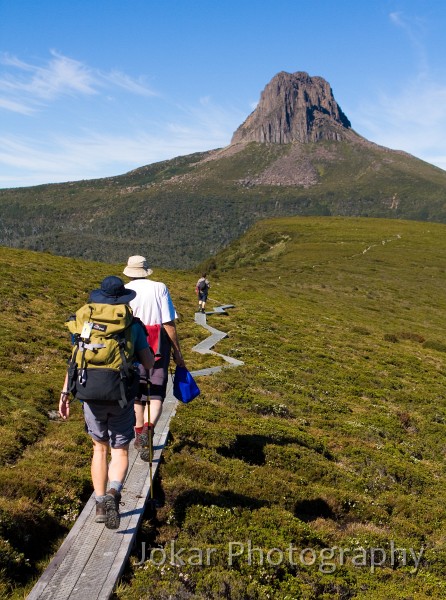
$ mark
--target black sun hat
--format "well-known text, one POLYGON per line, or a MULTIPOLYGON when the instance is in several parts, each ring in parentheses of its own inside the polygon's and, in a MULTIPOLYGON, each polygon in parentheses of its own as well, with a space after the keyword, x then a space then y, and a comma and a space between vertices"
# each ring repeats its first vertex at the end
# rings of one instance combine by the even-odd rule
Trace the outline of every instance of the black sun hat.
POLYGON ((109 304, 125 304, 136 298, 136 292, 133 290, 125 288, 124 283, 119 277, 113 276, 108 276, 102 281, 100 289, 93 290, 90 294, 89 301, 90 302, 109 304))

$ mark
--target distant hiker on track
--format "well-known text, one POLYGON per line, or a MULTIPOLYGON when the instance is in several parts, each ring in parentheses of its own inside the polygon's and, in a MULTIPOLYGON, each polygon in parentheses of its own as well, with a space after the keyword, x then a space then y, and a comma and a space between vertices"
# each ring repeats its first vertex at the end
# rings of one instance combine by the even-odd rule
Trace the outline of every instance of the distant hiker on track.
MULTIPOLYGON (((124 287, 136 292, 136 296, 130 303, 134 315, 142 321, 146 329, 148 342, 155 355, 155 363, 148 373, 149 377, 149 398, 150 406, 147 405, 147 394, 135 401, 136 426, 135 448, 140 451, 140 455, 143 460, 149 460, 147 452, 141 451, 149 445, 149 427, 153 430, 162 412, 162 407, 166 394, 171 348, 173 352, 173 359, 177 366, 185 366, 177 334, 175 322, 177 314, 168 290, 167 286, 163 283, 147 279, 153 272, 148 266, 146 259, 142 256, 130 256, 123 273, 132 280, 124 287)), ((141 374, 143 378, 145 374, 141 368, 141 374)))
POLYGON ((131 309, 127 305, 137 294, 124 287, 124 283, 119 277, 111 276, 103 280, 100 288, 91 292, 88 303, 77 311, 66 323, 72 335, 73 352, 59 400, 59 415, 66 420, 70 414, 68 397, 71 393, 82 402, 86 430, 93 440, 93 452, 91 472, 96 501, 96 523, 104 523, 108 529, 118 529, 120 522, 119 507, 122 487, 128 470, 128 447, 134 436, 135 413, 134 401, 139 385, 139 373, 134 364, 137 359, 148 370, 154 365, 154 359, 149 347, 142 323, 133 317, 131 309), (112 460, 107 464, 109 446, 112 460))
POLYGON ((210 284, 207 278, 207 274, 203 273, 201 277, 198 279, 195 290, 197 294, 198 298, 198 312, 205 313, 205 307, 208 296, 208 291, 210 287, 210 284))

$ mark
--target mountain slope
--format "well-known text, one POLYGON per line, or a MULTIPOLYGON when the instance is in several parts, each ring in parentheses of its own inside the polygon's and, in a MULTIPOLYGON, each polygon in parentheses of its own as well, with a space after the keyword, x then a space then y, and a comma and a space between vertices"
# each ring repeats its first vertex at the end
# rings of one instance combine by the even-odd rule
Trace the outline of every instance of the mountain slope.
POLYGON ((59 254, 108 261, 125 261, 129 254, 143 254, 155 265, 177 268, 190 268, 214 254, 240 235, 253 223, 265 217, 295 215, 370 216, 446 222, 446 172, 405 153, 384 148, 367 141, 351 129, 350 123, 336 102, 329 85, 324 79, 299 72, 294 74, 280 73, 266 86, 257 108, 235 132, 231 145, 223 149, 189 155, 139 168, 124 175, 102 179, 0 191, 0 244, 49 251, 59 254))
POLYGON ((163 267, 189 268, 212 255, 246 230, 252 223, 264 217, 286 215, 331 215, 391 217, 446 222, 446 172, 413 157, 364 143, 324 142, 302 145, 273 145, 254 143, 191 156, 139 169, 123 176, 99 180, 0 191, 1 244, 50 251, 58 254, 109 261, 125 261, 130 254, 145 254, 152 264, 163 267))

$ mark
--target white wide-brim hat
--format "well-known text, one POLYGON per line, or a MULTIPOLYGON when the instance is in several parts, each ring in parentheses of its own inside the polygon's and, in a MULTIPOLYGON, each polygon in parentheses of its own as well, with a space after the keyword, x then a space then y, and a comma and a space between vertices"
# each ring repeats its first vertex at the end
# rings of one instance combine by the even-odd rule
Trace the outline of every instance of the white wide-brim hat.
POLYGON ((123 272, 126 276, 134 278, 146 277, 153 273, 152 269, 149 268, 145 257, 137 255, 129 257, 127 265, 123 272))

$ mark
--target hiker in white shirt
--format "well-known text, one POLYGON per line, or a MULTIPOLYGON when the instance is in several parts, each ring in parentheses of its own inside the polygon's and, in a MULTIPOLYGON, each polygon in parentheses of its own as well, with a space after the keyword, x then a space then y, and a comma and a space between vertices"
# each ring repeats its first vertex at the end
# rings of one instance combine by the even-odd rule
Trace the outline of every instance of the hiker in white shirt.
MULTIPOLYGON (((162 405, 166 394, 171 348, 174 362, 180 366, 185 366, 177 334, 175 322, 177 314, 167 287, 164 283, 147 279, 154 272, 149 268, 145 258, 139 255, 130 257, 123 273, 132 280, 125 287, 136 292, 136 296, 129 304, 133 310, 133 314, 141 320, 146 328, 148 342, 155 355, 155 365, 147 375, 149 379, 148 395, 143 393, 140 399, 135 400, 135 414, 136 418, 135 435, 135 448, 140 450, 148 445, 149 437, 149 426, 153 430, 162 412, 162 405), (149 416, 148 397, 150 401, 150 421, 149 416)), ((145 372, 144 367, 140 366, 140 373, 144 378, 145 372)), ((143 459, 148 455, 141 453, 143 459)))

